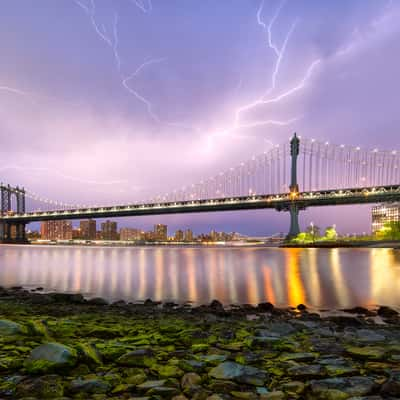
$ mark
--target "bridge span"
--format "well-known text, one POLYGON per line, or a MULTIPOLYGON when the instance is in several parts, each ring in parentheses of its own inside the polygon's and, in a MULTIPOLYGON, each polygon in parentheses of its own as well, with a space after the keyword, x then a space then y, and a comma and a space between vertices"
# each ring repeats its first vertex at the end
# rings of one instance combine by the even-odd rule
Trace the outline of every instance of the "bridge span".
POLYGON ((239 168, 239 174, 229 173, 227 177, 220 173, 216 179, 210 181, 209 186, 192 185, 189 193, 177 194, 161 197, 148 202, 100 207, 81 207, 46 210, 25 210, 25 189, 0 186, 2 202, 0 220, 0 241, 25 242, 25 224, 38 221, 83 219, 191 213, 267 209, 273 209, 279 211, 286 211, 290 213, 290 227, 288 237, 296 236, 299 232, 298 215, 300 211, 310 207, 345 205, 400 201, 400 176, 400 160, 396 152, 361 152, 359 148, 353 148, 351 152, 343 146, 337 146, 337 153, 333 152, 326 142, 323 146, 312 141, 300 153, 300 140, 295 134, 288 147, 279 148, 264 158, 265 164, 255 164, 261 174, 261 179, 243 168, 243 162, 239 168), (248 186, 257 187, 257 182, 261 191, 271 188, 288 187, 289 191, 278 191, 273 194, 258 194, 248 186), (300 163, 302 188, 319 186, 323 189, 308 190, 299 191, 298 170, 298 158, 299 154, 303 157, 300 163), (327 186, 334 181, 339 188, 323 190, 324 183, 327 186), (13 213, 11 205, 13 195, 17 199, 17 210, 13 213), (290 185, 280 183, 280 179, 285 182, 286 172, 290 172, 290 185), (16 233, 15 238, 11 237, 11 226, 16 233), (317 169, 316 177, 311 174, 317 169), (270 181, 275 180, 275 187, 270 181))

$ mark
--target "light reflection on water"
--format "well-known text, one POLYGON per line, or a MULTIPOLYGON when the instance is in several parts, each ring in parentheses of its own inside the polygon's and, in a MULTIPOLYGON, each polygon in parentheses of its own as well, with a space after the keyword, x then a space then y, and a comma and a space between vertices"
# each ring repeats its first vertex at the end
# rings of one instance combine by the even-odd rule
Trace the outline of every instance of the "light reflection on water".
POLYGON ((19 285, 30 287, 42 286, 46 289, 67 292, 79 292, 91 296, 99 296, 112 300, 123 299, 131 301, 149 298, 164 301, 169 300, 179 302, 191 301, 197 304, 209 302, 215 298, 226 304, 241 303, 257 304, 266 300, 281 306, 303 303, 315 308, 340 308, 358 305, 368 306, 382 304, 400 307, 400 251, 388 249, 305 249, 184 247, 180 248, 166 247, 65 247, 43 246, 0 246, 0 285, 7 287, 19 285))

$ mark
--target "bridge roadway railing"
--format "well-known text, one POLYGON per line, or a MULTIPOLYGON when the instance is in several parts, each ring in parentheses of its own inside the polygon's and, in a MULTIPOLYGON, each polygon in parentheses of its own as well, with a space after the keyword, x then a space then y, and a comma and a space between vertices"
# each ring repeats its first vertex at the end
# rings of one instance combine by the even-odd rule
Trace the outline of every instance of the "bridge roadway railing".
POLYGON ((19 222, 25 223, 49 220, 65 220, 91 218, 101 218, 133 216, 204 212, 245 210, 270 208, 279 211, 288 211, 291 204, 297 204, 300 209, 318 206, 327 206, 400 201, 400 185, 395 185, 360 188, 339 189, 293 193, 286 193, 266 195, 256 195, 246 196, 172 202, 125 205, 64 210, 44 211, 0 216, 0 222, 14 223, 19 222))

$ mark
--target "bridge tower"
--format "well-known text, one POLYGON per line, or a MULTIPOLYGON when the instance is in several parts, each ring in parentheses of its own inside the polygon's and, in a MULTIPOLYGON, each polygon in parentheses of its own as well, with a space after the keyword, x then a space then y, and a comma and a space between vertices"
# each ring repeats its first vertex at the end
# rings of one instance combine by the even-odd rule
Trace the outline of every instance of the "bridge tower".
MULTIPOLYGON (((298 195, 299 191, 299 187, 297 181, 297 160, 299 153, 300 140, 294 132, 294 135, 290 142, 291 164, 291 182, 289 187, 291 200, 295 200, 298 195)), ((290 219, 290 228, 288 233, 287 238, 290 239, 297 236, 300 232, 299 221, 298 222, 299 211, 299 207, 297 203, 293 202, 289 207, 290 219)))
MULTIPOLYGON (((15 187, 11 187, 10 185, 6 185, 0 184, 0 215, 6 215, 11 212, 13 212, 12 207, 12 197, 15 196, 16 200, 16 214, 25 214, 25 191, 23 188, 15 187)), ((6 223, 0 223, 0 242, 26 242, 25 229, 25 223, 19 222, 14 224, 6 223)))

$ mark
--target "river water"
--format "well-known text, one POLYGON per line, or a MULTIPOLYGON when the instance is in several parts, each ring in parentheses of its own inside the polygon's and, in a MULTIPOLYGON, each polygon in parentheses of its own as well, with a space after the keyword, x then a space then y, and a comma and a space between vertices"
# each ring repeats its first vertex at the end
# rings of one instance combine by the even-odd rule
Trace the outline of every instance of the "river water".
POLYGON ((122 299, 129 301, 150 299, 165 301, 204 303, 217 299, 226 304, 270 302, 280 306, 304 304, 316 309, 382 305, 400 307, 400 251, 389 249, 292 249, 249 247, 129 247, 29 246, 5 246, 0 246, 0 285, 5 287, 20 286, 31 288, 42 287, 47 291, 78 292, 88 296, 101 296, 111 301, 122 299))

